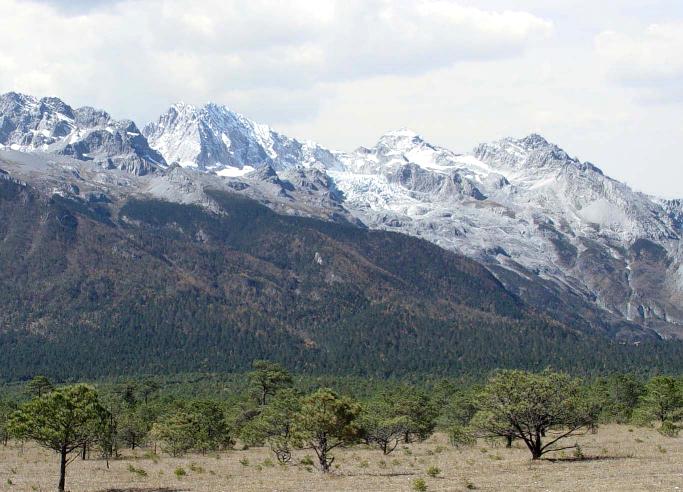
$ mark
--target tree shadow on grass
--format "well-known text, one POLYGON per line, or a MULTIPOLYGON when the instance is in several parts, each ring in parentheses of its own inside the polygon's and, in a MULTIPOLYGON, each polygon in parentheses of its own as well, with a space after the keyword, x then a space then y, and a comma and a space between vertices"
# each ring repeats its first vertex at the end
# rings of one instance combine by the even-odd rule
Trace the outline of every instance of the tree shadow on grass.
POLYGON ((408 471, 406 472, 397 472, 375 473, 369 472, 365 473, 359 472, 361 473, 341 473, 337 476, 354 477, 384 477, 407 476, 414 476, 420 474, 415 471, 408 471))
POLYGON ((551 458, 543 458, 543 461, 546 461, 554 463, 561 462, 559 463, 568 462, 590 462, 611 461, 615 461, 629 459, 629 456, 586 456, 584 457, 573 457, 551 458))

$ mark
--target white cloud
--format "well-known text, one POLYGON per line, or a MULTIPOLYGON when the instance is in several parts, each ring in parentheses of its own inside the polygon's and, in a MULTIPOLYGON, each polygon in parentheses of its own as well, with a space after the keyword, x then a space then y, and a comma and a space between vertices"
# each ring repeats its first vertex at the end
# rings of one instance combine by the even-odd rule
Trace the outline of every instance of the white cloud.
MULTIPOLYGON (((147 118, 173 100, 182 98, 197 102, 209 100, 231 103, 220 96, 228 94, 245 101, 258 90, 272 95, 289 89, 295 93, 310 89, 312 95, 329 94, 334 84, 385 74, 417 75, 468 60, 487 60, 519 55, 532 41, 548 36, 553 28, 550 22, 525 12, 487 11, 447 1, 421 0, 345 0, 288 1, 262 0, 240 1, 206 0, 129 0, 93 5, 81 10, 63 1, 38 1, 0 0, 0 28, 6 48, 0 61, 0 90, 19 90, 32 93, 59 95, 76 104, 94 104, 110 108, 117 114, 147 118)), ((309 110, 292 112, 293 118, 314 113, 319 101, 312 99, 305 103, 309 110)))
POLYGON ((395 74, 418 74, 466 60, 499 59, 518 54, 531 42, 548 36, 552 30, 552 23, 525 12, 491 12, 444 1, 376 1, 370 2, 353 2, 354 8, 339 9, 345 28, 336 30, 325 42, 328 61, 324 69, 327 74, 354 78, 360 75, 395 74), (373 9, 367 9, 368 3, 372 3, 373 9))
POLYGON ((660 24, 652 24, 637 34, 630 34, 612 31, 601 32, 595 39, 596 52, 607 65, 609 75, 622 84, 640 88, 646 91, 643 95, 648 99, 658 99, 663 101, 683 97, 683 22, 671 22, 660 24))

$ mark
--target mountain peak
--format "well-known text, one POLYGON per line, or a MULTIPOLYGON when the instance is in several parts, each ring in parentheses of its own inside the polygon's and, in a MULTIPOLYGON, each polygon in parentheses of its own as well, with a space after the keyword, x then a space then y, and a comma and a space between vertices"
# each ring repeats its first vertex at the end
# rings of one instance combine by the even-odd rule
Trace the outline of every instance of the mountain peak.
POLYGON ((590 170, 599 174, 603 175, 603 171, 590 162, 582 162, 577 158, 569 155, 566 151, 555 144, 550 142, 542 136, 536 133, 533 133, 517 141, 521 146, 530 151, 539 151, 546 154, 553 159, 570 163, 582 171, 590 170))
POLYGON ((544 137, 537 133, 532 133, 527 136, 519 140, 519 142, 528 148, 535 148, 533 149, 545 147, 552 145, 544 137))
POLYGON ((425 143, 424 139, 416 132, 407 128, 401 128, 401 129, 390 131, 382 135, 378 141, 377 147, 386 149, 392 151, 399 151, 403 152, 425 143))
POLYGON ((201 108, 208 111, 215 111, 223 113, 226 113, 237 114, 237 113, 229 109, 227 106, 213 102, 209 102, 205 103, 201 108))
POLYGON ((196 110, 196 107, 193 105, 181 100, 171 105, 170 109, 172 110, 176 110, 177 112, 192 111, 196 110))
POLYGON ((506 138, 490 143, 479 144, 473 151, 475 157, 497 169, 530 170, 536 173, 538 169, 558 169, 568 166, 583 172, 591 172, 604 175, 601 169, 589 162, 583 162, 576 157, 570 155, 563 149, 536 133, 532 133, 522 138, 506 138))
POLYGON ((146 126, 142 133, 149 139, 150 145, 161 153, 168 162, 178 162, 183 166, 218 172, 230 168, 243 169, 249 167, 255 169, 269 164, 277 171, 297 164, 335 159, 331 153, 314 145, 305 144, 274 131, 267 125, 257 123, 223 105, 210 102, 198 108, 182 103, 176 104, 156 121, 146 126))
POLYGON ((214 102, 208 102, 202 105, 197 105, 190 103, 181 100, 171 105, 167 113, 174 111, 180 114, 191 114, 199 116, 209 114, 236 114, 225 106, 214 102))
POLYGON ((39 99, 31 95, 11 91, 0 95, 0 112, 17 111, 33 111, 41 113, 48 112, 53 112, 62 114, 67 116, 73 118, 73 109, 60 98, 53 96, 43 97, 39 99))
POLYGON ((146 174, 155 170, 165 162, 160 155, 150 149, 134 123, 129 120, 114 121, 106 112, 88 107, 79 108, 75 110, 58 97, 45 97, 38 99, 32 96, 13 92, 0 95, 0 148, 25 151, 39 151, 69 156, 75 159, 93 161, 107 169, 116 168, 138 174, 146 174))
POLYGON ((4 113, 20 111, 24 110, 29 107, 38 107, 38 100, 32 96, 15 92, 8 92, 0 95, 0 113, 4 113))
POLYGON ((18 102, 21 101, 30 101, 37 102, 36 98, 30 95, 13 91, 9 91, 0 95, 0 99, 5 100, 13 100, 18 102))

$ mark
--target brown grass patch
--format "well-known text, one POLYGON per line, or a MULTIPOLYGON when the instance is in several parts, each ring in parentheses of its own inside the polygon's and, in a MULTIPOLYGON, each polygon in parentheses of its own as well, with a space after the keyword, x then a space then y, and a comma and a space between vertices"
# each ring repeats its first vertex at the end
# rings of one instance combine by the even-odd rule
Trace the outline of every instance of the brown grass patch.
MULTIPOLYGON (((476 446, 460 449, 450 448, 444 435, 436 435, 426 442, 410 445, 410 454, 401 447, 386 457, 378 450, 357 447, 336 452, 334 473, 324 477, 314 466, 298 464, 308 451, 297 452, 293 460, 294 465, 280 466, 266 447, 231 451, 208 455, 190 455, 180 458, 161 456, 154 459, 143 450, 133 453, 128 450, 123 458, 111 461, 109 469, 100 459, 78 460, 68 467, 66 488, 74 492, 103 492, 310 491, 409 491, 416 478, 424 479, 429 491, 459 491, 474 487, 478 490, 497 491, 525 490, 530 491, 628 490, 634 491, 672 490, 683 486, 683 439, 663 437, 652 429, 634 428, 631 433, 628 426, 609 425, 600 428, 597 434, 588 434, 569 441, 579 443, 586 459, 575 458, 570 449, 534 463, 522 443, 514 443, 513 449, 481 441, 476 446), (439 467, 439 477, 430 477, 426 471, 431 467, 439 467), (130 463, 146 472, 146 477, 130 471, 130 463), (180 466, 187 474, 178 478, 173 472, 180 466), (247 466, 239 462, 247 458, 247 466)), ((56 488, 58 463, 57 455, 28 444, 12 443, 6 447, 0 446, 0 491, 50 491, 56 488)))

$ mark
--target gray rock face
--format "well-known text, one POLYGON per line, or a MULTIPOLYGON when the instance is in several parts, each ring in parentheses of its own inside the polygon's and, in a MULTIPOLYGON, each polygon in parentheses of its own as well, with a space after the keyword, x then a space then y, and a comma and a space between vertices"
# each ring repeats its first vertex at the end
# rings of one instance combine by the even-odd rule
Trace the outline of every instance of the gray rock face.
POLYGON ((45 98, 38 100, 30 96, 11 92, 0 96, 0 143, 6 146, 18 146, 28 148, 36 148, 54 143, 72 132, 75 127, 73 110, 67 105, 57 98, 45 98))
POLYGON ((333 181, 327 174, 324 169, 313 167, 308 168, 299 166, 288 169, 282 172, 283 178, 295 188, 306 192, 312 195, 318 194, 322 194, 327 197, 332 201, 339 203, 343 202, 343 196, 336 187, 333 181))
POLYGON ((71 156, 80 160, 94 160, 107 169, 121 169, 137 175, 143 175, 154 171, 165 163, 160 154, 149 147, 146 140, 132 121, 125 120, 117 122, 106 128, 96 128, 88 132, 83 138, 71 143, 67 143, 62 146, 53 146, 51 150, 57 153, 71 156))
POLYGON ((683 232, 683 199, 676 199, 672 200, 662 200, 661 204, 664 209, 672 222, 677 231, 683 232))
POLYGON ((445 174, 439 174, 428 171, 413 163, 407 163, 386 174, 388 182, 398 185, 416 194, 423 194, 444 199, 457 199, 466 197, 470 197, 479 200, 483 200, 486 198, 473 183, 456 170, 451 171, 445 174))
POLYGON ((0 145, 13 150, 36 151, 66 155, 82 160, 93 160, 106 169, 120 169, 134 174, 143 175, 154 171, 165 164, 163 157, 149 147, 146 140, 133 122, 128 120, 118 121, 112 119, 106 112, 89 107, 85 107, 74 110, 58 98, 50 97, 39 99, 16 93, 0 94, 0 145))
POLYGON ((270 164, 266 164, 251 172, 246 175, 249 178, 266 182, 280 186, 284 186, 283 182, 280 179, 276 171, 270 164))

